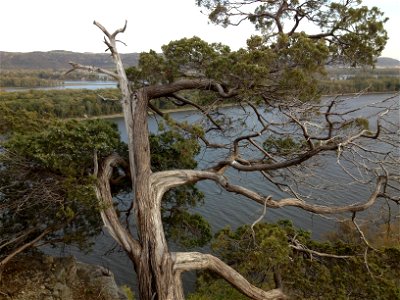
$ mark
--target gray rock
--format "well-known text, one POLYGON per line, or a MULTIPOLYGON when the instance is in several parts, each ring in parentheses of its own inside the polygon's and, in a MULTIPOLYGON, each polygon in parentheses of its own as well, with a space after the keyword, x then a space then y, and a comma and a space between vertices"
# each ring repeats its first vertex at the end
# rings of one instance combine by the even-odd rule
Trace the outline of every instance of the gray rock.
POLYGON ((21 256, 20 261, 16 265, 16 272, 12 273, 13 277, 8 278, 8 282, 0 282, 0 287, 13 295, 13 300, 73 300, 77 299, 94 300, 128 300, 125 294, 117 285, 112 272, 100 266, 91 265, 78 262, 74 257, 64 257, 58 258, 37 254, 32 255, 21 256))

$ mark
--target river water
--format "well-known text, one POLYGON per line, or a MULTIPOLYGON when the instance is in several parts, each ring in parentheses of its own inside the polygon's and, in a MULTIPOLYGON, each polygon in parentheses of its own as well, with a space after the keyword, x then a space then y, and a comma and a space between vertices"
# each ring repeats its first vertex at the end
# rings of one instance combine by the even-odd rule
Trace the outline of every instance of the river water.
POLYGON ((93 90, 100 89, 117 88, 117 82, 113 81, 64 81, 64 84, 62 85, 47 87, 34 87, 30 88, 24 87, 2 87, 1 89, 7 92, 25 91, 32 90, 55 90, 78 89, 84 89, 93 90))
MULTIPOLYGON (((202 182, 197 185, 205 195, 205 204, 193 210, 204 216, 210 223, 214 232, 228 225, 235 228, 243 224, 253 223, 261 214, 263 209, 260 205, 240 196, 228 193, 212 182, 202 182)), ((349 178, 344 174, 342 169, 335 164, 336 158, 333 153, 322 157, 321 161, 317 162, 316 177, 322 179, 328 179, 337 183, 337 189, 321 189, 313 192, 316 198, 320 198, 321 202, 315 203, 339 205, 367 201, 373 186, 358 184, 347 185, 349 178)), ((135 276, 131 262, 126 258, 125 254, 120 252, 113 241, 105 231, 94 240, 95 244, 93 251, 87 255, 71 247, 53 250, 51 254, 62 255, 74 255, 80 260, 88 263, 101 265, 111 270, 115 275, 118 285, 126 284, 134 287, 135 276)), ((263 220, 272 222, 283 219, 291 219, 296 227, 312 231, 314 239, 323 239, 327 233, 336 230, 336 217, 315 215, 296 208, 284 208, 282 209, 268 209, 263 220)), ((231 171, 227 174, 233 182, 247 187, 266 195, 271 194, 276 199, 287 197, 287 195, 255 174, 240 174, 235 171, 231 171)), ((355 103, 359 106, 369 105, 393 95, 387 94, 380 94, 376 95, 364 95, 345 103, 343 109, 350 109, 355 103)), ((221 151, 209 150, 203 148, 197 159, 200 168, 204 168, 217 159, 222 159, 226 154, 221 151)), ((239 119, 244 117, 248 125, 254 123, 254 119, 248 118, 249 112, 245 109, 233 107, 224 109, 225 113, 239 119)), ((201 116, 194 112, 187 111, 170 114, 173 118, 179 121, 195 122, 200 120, 201 116)), ((388 204, 384 203, 377 203, 368 211, 359 215, 367 218, 380 212, 388 204)), ((393 123, 398 126, 400 117, 398 111, 400 98, 397 96, 384 105, 397 106, 397 111, 391 118, 393 123)), ((122 118, 109 119, 118 125, 122 140, 126 141, 127 137, 122 118)), ((183 279, 188 290, 193 289, 195 276, 191 273, 183 279)), ((158 120, 153 117, 149 117, 149 130, 154 132, 158 126, 158 120)), ((375 110, 367 107, 367 115, 375 110)), ((196 251, 210 251, 206 247, 196 251)), ((374 119, 370 119, 373 131, 374 119)), ((351 217, 348 213, 339 217, 351 217)), ((396 213, 399 214, 399 208, 395 208, 396 213)), ((352 116, 356 116, 358 112, 354 112, 352 116)))

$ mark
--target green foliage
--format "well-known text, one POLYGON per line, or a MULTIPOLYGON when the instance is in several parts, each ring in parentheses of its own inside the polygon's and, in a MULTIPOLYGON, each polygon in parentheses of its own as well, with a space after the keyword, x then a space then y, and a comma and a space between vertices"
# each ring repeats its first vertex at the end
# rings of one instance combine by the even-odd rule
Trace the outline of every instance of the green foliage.
POLYGON ((150 135, 151 154, 152 152, 151 163, 153 171, 158 171, 172 169, 191 169, 196 167, 197 163, 194 157, 200 152, 200 146, 195 138, 182 135, 175 131, 171 130, 167 131, 163 131, 157 135, 153 134, 150 135))
MULTIPOLYGON (((376 7, 370 9, 361 5, 361 1, 264 1, 258 0, 251 2, 208 0, 197 0, 197 5, 206 8, 211 21, 224 26, 235 25, 248 21, 254 24, 260 35, 249 37, 246 48, 233 51, 223 44, 209 44, 196 37, 173 41, 162 47, 163 53, 157 54, 153 51, 142 53, 139 66, 131 69, 131 78, 137 87, 144 84, 162 84, 172 82, 182 78, 206 78, 218 82, 227 90, 234 88, 244 97, 250 99, 270 99, 282 101, 291 101, 295 98, 305 101, 318 98, 322 93, 342 92, 337 89, 332 90, 326 83, 319 83, 326 74, 325 66, 333 62, 353 66, 373 65, 387 41, 387 35, 383 25, 387 20, 376 7), (312 24, 321 32, 316 34, 300 30, 303 22, 312 24), (286 22, 287 18, 294 22, 286 22)), ((204 104, 211 103, 215 98, 208 100, 208 91, 202 91, 190 96, 191 100, 200 101, 204 104)), ((391 80, 385 83, 388 87, 373 87, 380 90, 397 89, 395 81, 391 80)), ((333 83, 339 88, 348 91, 347 84, 333 83)), ((366 84, 356 84, 358 90, 366 84)), ((158 107, 166 107, 160 102, 158 107)))
POLYGON ((0 92, 0 111, 9 110, 12 114, 13 118, 17 119, 20 112, 33 112, 38 115, 45 118, 54 117, 61 118, 84 117, 121 113, 121 104, 117 101, 104 101, 99 98, 98 94, 106 98, 115 99, 119 99, 120 95, 119 91, 115 89, 109 89, 107 90, 98 90, 94 91, 88 90, 33 90, 21 92, 0 92))
POLYGON ((292 137, 288 136, 283 138, 273 137, 275 136, 270 136, 264 141, 263 145, 265 150, 270 153, 282 156, 287 156, 289 155, 298 153, 300 151, 305 148, 305 146, 304 142, 299 142, 295 141, 292 137))
POLYGON ((354 121, 356 127, 367 130, 369 129, 369 123, 368 119, 359 117, 360 118, 356 118, 354 121))
POLYGON ((206 245, 210 241, 212 237, 211 232, 211 227, 209 223, 200 215, 196 213, 192 214, 186 211, 181 209, 181 207, 176 207, 175 209, 180 211, 173 211, 163 220, 168 224, 167 229, 167 236, 171 238, 176 242, 187 248, 202 246, 206 245))
POLYGON ((140 87, 147 84, 155 84, 164 80, 165 72, 164 67, 164 58, 156 53, 155 51, 151 50, 148 54, 144 52, 140 54, 138 66, 136 67, 133 66, 126 69, 126 74, 130 81, 136 83, 137 87, 140 87))
MULTIPOLYGON (((195 185, 191 184, 172 189, 165 194, 162 204, 162 215, 165 229, 168 237, 185 247, 204 246, 211 238, 211 229, 209 224, 201 215, 190 213, 189 209, 202 203, 205 195, 197 189, 195 185)), ((174 169, 192 169, 196 167, 197 163, 194 156, 200 152, 200 147, 195 137, 187 135, 183 135, 174 130, 162 131, 156 135, 150 135, 151 159, 151 164, 153 171, 158 171, 174 169)))
POLYGON ((219 280, 211 276, 207 273, 203 273, 198 276, 197 281, 197 287, 196 292, 188 295, 187 299, 190 300, 243 300, 248 300, 249 298, 245 296, 237 290, 232 288, 227 282, 223 280, 219 280))
POLYGON ((121 287, 121 288, 125 294, 127 298, 127 300, 135 300, 135 297, 133 292, 129 286, 125 285, 124 285, 122 286, 121 287))
MULTIPOLYGON (((368 253, 368 263, 374 278, 366 270, 363 254, 364 251, 358 241, 356 243, 339 241, 333 242, 320 242, 310 239, 310 233, 295 229, 289 221, 281 221, 276 224, 259 223, 254 228, 254 234, 249 226, 243 226, 234 231, 228 228, 224 229, 217 234, 213 243, 213 249, 222 258, 254 284, 265 289, 275 288, 274 273, 281 275, 284 292, 292 299, 400 299, 400 289, 398 261, 400 257, 400 250, 398 246, 383 248, 378 252, 374 251, 368 253), (291 248, 288 244, 294 239, 308 249, 335 255, 353 255, 348 259, 338 259, 318 256, 291 248)), ((221 280, 207 273, 203 273, 199 278, 197 292, 190 296, 190 300, 217 299, 246 299, 221 280)))
POLYGON ((62 85, 62 81, 47 78, 47 79, 39 76, 42 75, 35 72, 26 72, 28 71, 23 72, 19 71, 20 72, 1 71, 0 76, 0 87, 46 87, 57 86, 62 85))
POLYGON ((363 76, 357 75, 344 80, 335 79, 329 80, 320 80, 318 83, 319 89, 322 93, 326 94, 349 93, 356 93, 362 90, 370 92, 391 92, 400 91, 400 83, 398 79, 398 75, 384 76, 374 75, 371 70, 371 74, 367 76, 363 76))
POLYGON ((5 143, 5 147, 41 166, 64 176, 79 177, 89 173, 88 171, 93 168, 93 156, 96 151, 99 158, 105 157, 115 151, 122 148, 117 129, 115 124, 110 123, 99 120, 77 121, 70 120, 65 122, 57 122, 49 127, 45 130, 35 133, 23 134, 16 134, 5 143))
POLYGON ((194 37, 189 39, 185 38, 180 40, 170 42, 170 43, 162 47, 163 53, 168 63, 167 68, 168 75, 171 79, 177 77, 181 74, 187 72, 195 72, 199 75, 203 74, 207 68, 209 62, 215 57, 216 53, 214 45, 209 44, 197 37, 194 37))
POLYGON ((258 223, 254 228, 254 235, 249 226, 247 225, 240 227, 234 232, 229 228, 225 228, 215 235, 215 240, 212 244, 213 249, 223 260, 231 262, 241 262, 238 264, 235 263, 235 269, 242 274, 253 274, 254 280, 261 281, 265 278, 272 278, 273 274, 272 270, 281 265, 287 263, 289 252, 287 245, 287 237, 284 231, 277 225, 266 226, 258 223))
POLYGON ((24 109, 19 110, 16 114, 13 108, 4 103, 0 102, 0 115, 2 116, 0 119, 0 135, 5 137, 9 136, 14 133, 22 133, 28 131, 36 132, 47 126, 51 120, 42 118, 37 112, 33 111, 28 111, 24 109))
MULTIPOLYGON (((94 182, 90 175, 93 171, 93 160, 94 152, 101 159, 114 152, 126 155, 126 145, 122 144, 115 124, 100 120, 64 121, 57 120, 52 116, 75 116, 91 109, 91 114, 102 113, 109 103, 100 103, 95 92, 89 91, 31 91, 18 93, 2 93, 0 104, 0 134, 6 139, 1 143, 7 150, 12 152, 15 159, 24 159, 24 169, 5 156, 2 157, 6 168, 2 169, 2 186, 8 186, 10 182, 17 181, 16 187, 6 191, 0 190, 6 196, 2 199, 7 206, 16 199, 29 199, 34 203, 35 211, 42 211, 42 225, 32 220, 33 212, 27 209, 19 214, 25 221, 25 228, 38 226, 36 233, 48 226, 55 228, 70 223, 59 232, 48 235, 48 241, 60 239, 67 243, 74 243, 84 247, 90 237, 98 232, 100 223, 98 218, 97 203, 92 186, 94 182), (42 183, 48 177, 49 187, 57 199, 49 205, 46 201, 42 203, 38 197, 32 199, 28 197, 25 185, 32 185, 33 190, 43 190, 42 183), (92 109, 98 104, 102 107, 96 112, 92 109), (31 177, 31 169, 36 171, 37 176, 31 177), (56 221, 51 220, 51 216, 56 216, 56 221), (17 173, 27 175, 21 177, 17 173)), ((177 242, 190 246, 202 245, 208 242, 211 237, 209 224, 202 218, 197 215, 191 215, 188 210, 202 202, 204 196, 193 184, 168 191, 165 196, 162 213, 168 235, 177 242), (182 220, 181 224, 175 223, 177 219, 182 220)), ((191 135, 182 135, 177 132, 163 130, 159 135, 151 135, 150 140, 152 152, 152 170, 156 171, 180 168, 187 169, 195 168, 197 164, 194 158, 200 149, 195 137, 191 135)), ((12 224, 17 224, 22 221, 11 212, 9 221, 4 226, 3 236, 15 234, 14 230, 9 231, 12 224)), ((113 187, 114 194, 130 188, 129 180, 113 187)), ((115 91, 99 91, 104 97, 116 98, 115 91)), ((196 127, 191 128, 193 135, 201 135, 201 129, 196 127)))
POLYGON ((50 230, 49 234, 44 237, 41 241, 48 243, 62 242, 68 244, 74 244, 84 249, 90 246, 90 238, 98 234, 101 229, 101 221, 99 217, 97 199, 93 188, 94 180, 92 176, 94 163, 94 151, 100 160, 115 151, 122 151, 127 147, 120 142, 119 136, 116 126, 102 120, 80 121, 67 121, 67 122, 47 120, 46 125, 40 130, 29 131, 27 127, 22 131, 15 132, 3 144, 3 150, 0 156, 0 204, 1 224, 0 234, 4 240, 14 240, 20 233, 29 232, 31 233, 2 250, 2 255, 5 255, 20 244, 28 242, 46 230, 50 230))
POLYGON ((272 86, 281 97, 297 95, 305 99, 311 95, 316 94, 314 72, 322 72, 322 63, 327 57, 329 53, 327 47, 322 43, 311 43, 303 33, 289 37, 281 36, 279 43, 293 45, 289 47, 284 47, 278 51, 265 45, 264 38, 257 36, 251 37, 248 42, 248 48, 232 52, 227 46, 220 44, 209 44, 196 37, 173 41, 162 47, 163 53, 159 55, 153 51, 141 54, 138 67, 127 68, 128 78, 138 87, 148 84, 157 84, 171 82, 183 77, 205 77, 214 79, 228 86, 235 86, 247 93, 250 88, 256 91, 272 86), (279 74, 277 68, 281 69, 279 74), (293 69, 293 65, 298 66, 293 69))
POLYGON ((328 53, 331 58, 347 64, 356 65, 373 64, 375 59, 383 49, 388 38, 383 26, 387 20, 378 8, 374 7, 370 9, 365 6, 361 6, 361 1, 348 1, 344 2, 338 1, 266 1, 258 0, 249 2, 210 0, 198 0, 197 5, 206 9, 212 22, 223 26, 236 25, 248 20, 265 38, 263 42, 274 50, 286 52, 286 61, 297 60, 303 55, 304 60, 300 60, 298 66, 305 67, 318 63, 320 59, 326 59, 328 53), (308 34, 298 31, 302 23, 307 23, 319 28, 320 34, 308 34), (275 37, 282 34, 287 36, 283 40, 275 37), (286 23, 287 19, 294 22, 286 23), (240 6, 240 11, 236 8, 240 6))

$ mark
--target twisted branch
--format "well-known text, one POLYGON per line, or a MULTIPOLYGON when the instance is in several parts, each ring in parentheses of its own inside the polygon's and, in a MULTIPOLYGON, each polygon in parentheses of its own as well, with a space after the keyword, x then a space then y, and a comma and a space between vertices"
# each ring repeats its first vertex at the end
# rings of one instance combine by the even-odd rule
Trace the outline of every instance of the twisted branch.
POLYGON ((254 286, 247 281, 242 275, 215 256, 208 254, 204 254, 197 252, 175 252, 171 254, 174 264, 174 270, 177 272, 181 272, 194 270, 207 269, 217 274, 227 281, 235 288, 245 295, 255 300, 286 299, 286 297, 280 289, 276 289, 265 291, 254 286))

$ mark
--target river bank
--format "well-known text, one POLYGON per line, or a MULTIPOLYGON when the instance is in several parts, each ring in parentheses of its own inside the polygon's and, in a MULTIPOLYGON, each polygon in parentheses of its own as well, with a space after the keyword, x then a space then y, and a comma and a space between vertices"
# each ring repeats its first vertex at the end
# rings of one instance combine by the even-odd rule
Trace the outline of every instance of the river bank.
MULTIPOLYGON (((366 93, 347 93, 327 95, 323 95, 320 97, 324 98, 345 97, 363 96, 378 95, 385 95, 383 94, 393 95, 400 94, 400 92, 370 92, 366 93)), ((123 113, 119 113, 117 114, 104 115, 94 116, 90 116, 78 118, 71 118, 76 120, 105 119, 114 119, 123 117, 123 113)), ((180 107, 182 108, 164 109, 160 109, 160 111, 166 114, 172 113, 185 112, 194 112, 199 110, 194 107, 180 107)), ((219 108, 226 108, 233 107, 239 105, 236 103, 227 103, 225 104, 218 105, 219 108)))

